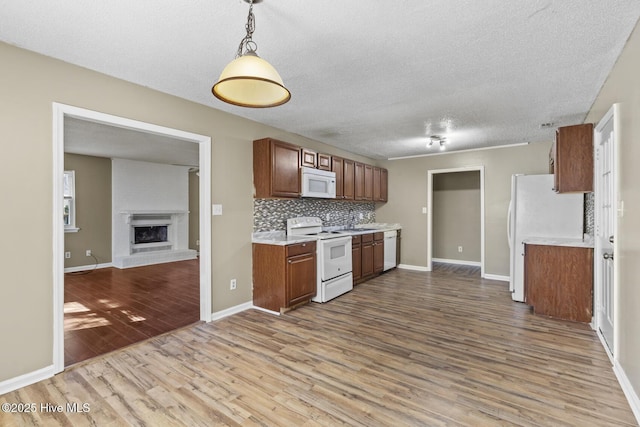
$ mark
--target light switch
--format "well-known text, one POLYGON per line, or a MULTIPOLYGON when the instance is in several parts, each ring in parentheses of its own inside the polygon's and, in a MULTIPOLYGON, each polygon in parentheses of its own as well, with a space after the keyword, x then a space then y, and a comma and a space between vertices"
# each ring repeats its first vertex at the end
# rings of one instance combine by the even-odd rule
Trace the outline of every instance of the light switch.
POLYGON ((422 214, 427 214, 427 207, 422 207, 422 214))
POLYGON ((222 205, 220 204, 213 204, 212 207, 212 215, 214 216, 218 216, 222 215, 222 205))

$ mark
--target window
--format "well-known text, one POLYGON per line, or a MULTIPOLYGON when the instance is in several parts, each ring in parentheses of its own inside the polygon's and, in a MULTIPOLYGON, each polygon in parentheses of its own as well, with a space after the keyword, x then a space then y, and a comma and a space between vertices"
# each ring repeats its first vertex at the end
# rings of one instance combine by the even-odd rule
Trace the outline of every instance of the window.
POLYGON ((63 182, 63 194, 64 198, 63 207, 63 219, 65 232, 76 232, 79 230, 76 226, 75 201, 75 171, 64 171, 63 182))

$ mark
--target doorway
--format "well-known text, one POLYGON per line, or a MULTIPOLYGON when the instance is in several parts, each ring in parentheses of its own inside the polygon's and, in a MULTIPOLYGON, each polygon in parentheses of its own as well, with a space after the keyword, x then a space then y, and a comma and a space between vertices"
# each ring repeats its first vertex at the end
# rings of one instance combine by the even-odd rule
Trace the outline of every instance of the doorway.
POLYGON ((595 198, 594 217, 595 221, 594 252, 594 285, 595 327, 609 355, 614 359, 617 354, 617 344, 615 320, 617 310, 616 285, 616 277, 615 240, 617 221, 617 178, 616 169, 619 138, 618 132, 619 108, 618 104, 614 104, 608 112, 596 126, 594 144, 595 156, 595 171, 594 188, 595 198))
POLYGON ((427 228, 428 232, 427 245, 427 271, 433 271, 434 245, 434 177, 440 174, 446 174, 462 172, 470 172, 475 171, 479 172, 480 178, 480 257, 480 273, 483 278, 485 274, 485 257, 484 253, 485 231, 484 202, 485 198, 484 185, 484 166, 472 166, 466 167, 448 169, 432 170, 428 170, 427 185, 427 228))
POLYGON ((66 119, 78 119, 123 129, 137 131, 160 137, 171 138, 198 145, 198 167, 200 176, 199 197, 199 249, 201 262, 199 264, 199 292, 200 320, 211 321, 211 270, 209 261, 211 250, 211 224, 207 220, 211 214, 210 188, 211 170, 211 137, 195 134, 142 122, 53 102, 53 210, 52 215, 53 225, 53 245, 54 267, 53 320, 54 330, 53 353, 54 370, 57 374, 64 369, 64 228, 60 220, 64 202, 63 193, 65 124, 66 119))

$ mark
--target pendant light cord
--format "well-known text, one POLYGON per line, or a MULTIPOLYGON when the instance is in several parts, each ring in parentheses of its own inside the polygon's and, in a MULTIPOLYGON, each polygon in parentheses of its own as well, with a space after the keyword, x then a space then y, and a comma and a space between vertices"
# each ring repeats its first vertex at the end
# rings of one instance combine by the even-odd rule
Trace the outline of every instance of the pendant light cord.
POLYGON ((246 35, 241 41, 236 54, 236 58, 237 58, 243 55, 243 51, 246 47, 247 52, 257 52, 257 47, 256 43, 252 39, 252 35, 255 30, 255 18, 253 12, 253 0, 251 0, 250 3, 249 14, 248 12, 247 22, 245 26, 246 31, 246 35))

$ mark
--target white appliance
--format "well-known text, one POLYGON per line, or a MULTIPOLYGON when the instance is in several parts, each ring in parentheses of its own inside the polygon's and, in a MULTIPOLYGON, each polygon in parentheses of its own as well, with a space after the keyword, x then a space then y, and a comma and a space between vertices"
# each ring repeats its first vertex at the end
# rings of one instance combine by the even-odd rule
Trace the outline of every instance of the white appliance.
POLYGON ((335 172, 330 171, 326 171, 308 167, 301 167, 301 184, 302 188, 301 195, 303 197, 318 198, 336 198, 336 179, 335 172))
POLYGON ((317 237, 316 253, 317 261, 317 292, 311 301, 323 303, 339 296, 353 289, 352 258, 352 238, 343 234, 327 232, 322 232, 322 220, 317 217, 301 217, 287 219, 287 235, 296 236, 307 236, 311 235, 317 237))
POLYGON ((510 290, 514 301, 524 302, 524 240, 528 238, 560 238, 583 239, 583 194, 558 194, 553 191, 554 179, 553 175, 512 175, 511 198, 509 208, 507 230, 510 252, 510 290))
POLYGON ((397 237, 397 230, 391 231, 384 231, 384 265, 383 270, 386 271, 395 267, 396 267, 396 259, 397 237))

